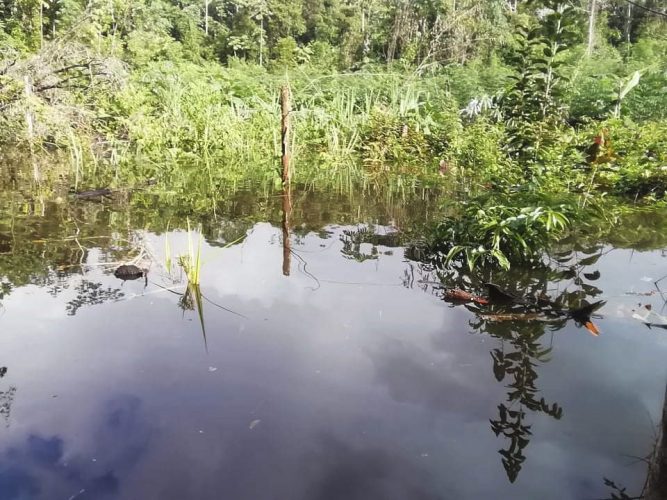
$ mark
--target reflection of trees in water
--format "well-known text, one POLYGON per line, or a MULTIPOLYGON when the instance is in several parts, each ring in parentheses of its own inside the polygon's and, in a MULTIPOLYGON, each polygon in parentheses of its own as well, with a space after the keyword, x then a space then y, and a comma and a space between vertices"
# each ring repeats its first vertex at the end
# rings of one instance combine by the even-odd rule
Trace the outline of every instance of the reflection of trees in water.
MULTIPOLYGON (((9 423, 9 419, 11 410, 11 406, 13 402, 16 391, 16 387, 11 386, 6 390, 0 392, 0 416, 5 422, 8 427, 9 423)), ((7 371, 7 367, 0 367, 0 379, 6 375, 7 371)))
POLYGON ((525 460, 524 450, 530 442, 531 425, 527 423, 527 411, 545 414, 559 420, 563 414, 562 408, 556 403, 549 404, 544 397, 539 397, 539 391, 537 387, 538 366, 548 361, 551 347, 544 347, 541 340, 545 332, 544 324, 535 322, 518 325, 512 325, 480 320, 471 324, 476 331, 487 334, 501 341, 501 345, 491 351, 494 375, 498 382, 509 381, 506 401, 498 405, 498 417, 491 421, 491 428, 496 436, 502 436, 509 441, 506 448, 499 451, 503 465, 511 482, 515 481, 525 460))
MULTIPOLYGON (((164 231, 185 228, 188 220, 202 223, 205 240, 212 246, 223 246, 243 235, 259 220, 279 224, 284 209, 271 185, 259 187, 255 184, 222 186, 217 198, 190 190, 164 193, 134 190, 131 197, 94 203, 73 199, 67 196, 67 186, 59 183, 52 185, 45 179, 42 192, 34 192, 29 185, 18 189, 14 182, 6 180, 6 170, 0 173, 0 185, 7 186, 0 193, 0 300, 12 290, 30 284, 42 287, 54 296, 75 285, 71 275, 85 274, 89 251, 99 252, 99 260, 106 262, 123 262, 134 248, 132 241, 139 228, 158 234, 164 231)), ((292 185, 294 200, 290 221, 294 244, 303 236, 315 231, 323 240, 331 236, 325 227, 329 224, 352 224, 362 220, 371 220, 401 228, 409 228, 428 219, 437 200, 437 192, 408 193, 404 191, 366 189, 343 192, 339 190, 316 191, 310 186, 292 185)), ((76 311, 81 301, 78 297, 73 302, 71 310, 76 311)), ((385 246, 396 246, 378 242, 385 246)), ((351 249, 351 259, 355 251, 351 249)))
MULTIPOLYGON (((340 238, 343 245, 341 252, 344 257, 361 262, 369 260, 377 260, 380 252, 379 247, 385 247, 392 248, 400 246, 403 238, 401 233, 394 231, 380 234, 374 226, 364 226, 354 230, 344 230, 340 238), (362 245, 370 246, 370 251, 366 252, 362 251, 362 245)), ((391 251, 384 251, 386 253, 391 251)))
POLYGON ((479 269, 472 273, 462 267, 444 265, 444 256, 418 247, 407 248, 405 256, 415 262, 409 262, 403 278, 404 286, 418 288, 444 297, 445 289, 458 288, 481 295, 486 295, 485 282, 493 282, 521 297, 530 298, 533 309, 525 304, 513 304, 484 306, 464 304, 476 316, 469 322, 474 332, 488 335, 500 341, 500 346, 491 350, 494 376, 498 382, 507 382, 507 399, 498 406, 498 413, 490 422, 492 431, 507 441, 507 446, 499 451, 508 478, 512 483, 516 480, 526 459, 525 452, 532 436, 530 414, 543 414, 558 420, 563 416, 563 409, 557 402, 549 402, 539 395, 538 376, 539 367, 551 358, 553 336, 545 343, 545 334, 555 332, 565 327, 569 319, 567 315, 557 314, 541 317, 525 313, 541 309, 543 303, 560 312, 582 307, 591 299, 602 294, 602 290, 593 283, 601 278, 599 271, 592 268, 604 253, 604 248, 598 245, 584 247, 574 244, 546 257, 533 269, 513 269, 501 272, 496 269, 479 269))
POLYGON ((16 391, 16 387, 11 386, 5 391, 0 391, 0 416, 5 422, 8 427, 9 424, 9 419, 11 411, 11 405, 13 402, 16 391))
POLYGON ((4 281, 0 281, 0 300, 1 300, 12 291, 12 284, 4 281))
POLYGON ((647 500, 658 500, 667 498, 667 387, 663 403, 663 409, 660 429, 649 464, 649 470, 646 488, 647 500))
POLYGON ((75 298, 67 302, 66 309, 68 315, 75 315, 80 308, 85 305, 98 305, 105 302, 118 300, 125 295, 119 289, 108 287, 104 288, 102 283, 97 283, 86 280, 82 280, 75 288, 76 294, 75 298))
POLYGON ((647 475, 641 490, 637 495, 629 494, 627 488, 606 477, 603 478, 603 482, 610 491, 609 496, 600 500, 663 500, 667 499, 667 387, 663 401, 662 417, 652 450, 647 457, 639 459, 647 464, 647 475))

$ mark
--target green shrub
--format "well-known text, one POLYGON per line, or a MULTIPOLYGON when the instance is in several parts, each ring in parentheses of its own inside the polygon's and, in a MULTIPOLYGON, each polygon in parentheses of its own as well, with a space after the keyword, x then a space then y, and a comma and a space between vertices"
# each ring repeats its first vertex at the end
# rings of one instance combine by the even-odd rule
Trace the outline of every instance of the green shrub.
POLYGON ((414 119, 406 118, 402 119, 391 111, 376 109, 371 114, 370 119, 364 128, 362 143, 362 157, 367 167, 373 172, 392 171, 396 173, 419 173, 426 162, 430 151, 427 140, 414 119))
POLYGON ((275 45, 272 52, 273 52, 274 64, 276 68, 281 69, 293 67, 297 64, 297 54, 298 46, 296 41, 291 37, 283 37, 278 40, 275 45))
POLYGON ((445 255, 445 265, 467 266, 471 271, 477 266, 488 266, 509 269, 512 263, 528 265, 542 259, 542 254, 549 244, 562 235, 569 227, 575 210, 572 206, 564 204, 555 207, 530 204, 520 198, 499 200, 484 196, 461 202, 455 213, 447 217, 436 227, 433 248, 445 255))
POLYGON ((613 153, 612 158, 599 166, 597 182, 603 189, 622 195, 628 195, 636 198, 650 195, 657 198, 664 197, 667 190, 667 122, 636 124, 627 120, 610 120, 601 124, 601 129, 606 131, 613 153))
POLYGON ((134 31, 128 36, 127 43, 127 52, 130 59, 136 66, 142 66, 147 64, 152 61, 167 60, 177 61, 183 59, 183 52, 181 44, 175 41, 167 35, 153 32, 134 31))

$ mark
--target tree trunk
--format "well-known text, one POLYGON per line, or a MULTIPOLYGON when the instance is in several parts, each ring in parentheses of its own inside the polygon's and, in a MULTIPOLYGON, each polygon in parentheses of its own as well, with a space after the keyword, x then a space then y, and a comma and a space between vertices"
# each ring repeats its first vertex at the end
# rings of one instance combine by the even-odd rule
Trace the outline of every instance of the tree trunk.
POLYGON ((597 0, 590 0, 589 9, 588 37, 588 41, 587 46, 586 55, 589 56, 592 54, 595 42, 595 23, 597 4, 597 0))
POLYGON ((264 39, 264 26, 263 15, 260 21, 260 42, 259 61, 259 65, 263 67, 263 61, 264 39))
POLYGON ((204 5, 205 28, 205 33, 208 37, 209 31, 209 6, 210 0, 205 0, 204 5))
POLYGON ((625 25, 624 27, 626 43, 630 43, 631 39, 632 17, 632 4, 628 3, 627 5, 625 25))
POLYGON ((44 5, 44 1, 40 0, 39 5, 39 27, 40 45, 40 49, 44 48, 43 47, 44 37, 44 31, 43 27, 44 25, 43 21, 44 5))
POLYGON ((387 51, 387 64, 394 60, 398 47, 398 43, 403 31, 407 18, 407 14, 408 4, 404 1, 400 1, 396 11, 391 33, 391 37, 389 43, 387 51))

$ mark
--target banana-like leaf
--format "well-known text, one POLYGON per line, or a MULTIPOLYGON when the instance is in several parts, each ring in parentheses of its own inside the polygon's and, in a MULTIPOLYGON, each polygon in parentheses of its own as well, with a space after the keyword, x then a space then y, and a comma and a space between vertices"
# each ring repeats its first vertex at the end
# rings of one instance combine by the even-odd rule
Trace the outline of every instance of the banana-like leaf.
POLYGON ((635 71, 635 72, 629 81, 625 85, 619 93, 619 100, 622 100, 632 89, 638 85, 641 77, 641 71, 635 71))

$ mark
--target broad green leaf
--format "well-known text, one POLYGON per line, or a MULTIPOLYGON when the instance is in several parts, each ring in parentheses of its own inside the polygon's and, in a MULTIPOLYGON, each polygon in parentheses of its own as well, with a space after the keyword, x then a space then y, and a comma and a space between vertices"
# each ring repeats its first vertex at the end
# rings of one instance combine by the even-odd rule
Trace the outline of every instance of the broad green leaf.
POLYGON ((641 72, 636 70, 631 78, 619 93, 619 100, 623 100, 626 95, 635 87, 638 85, 641 77, 641 72))

